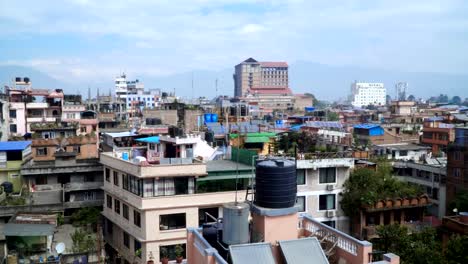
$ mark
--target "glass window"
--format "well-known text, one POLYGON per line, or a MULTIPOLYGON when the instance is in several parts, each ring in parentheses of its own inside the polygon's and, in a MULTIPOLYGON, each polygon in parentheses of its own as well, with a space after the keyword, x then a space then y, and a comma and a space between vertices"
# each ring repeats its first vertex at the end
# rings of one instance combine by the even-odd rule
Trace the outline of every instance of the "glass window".
POLYGON ((332 210, 336 209, 335 198, 336 195, 334 194, 329 194, 325 195, 319 195, 319 210, 332 210))
POLYGON ((108 219, 107 218, 106 225, 107 233, 110 234, 114 233, 113 232, 113 223, 108 219))
POLYGON ((319 171, 319 182, 320 184, 331 183, 336 183, 336 168, 320 168, 319 171))
POLYGON ((10 132, 13 133, 17 133, 17 125, 15 124, 10 124, 10 132))
POLYGON ((186 228, 186 217, 185 213, 180 213, 176 214, 160 215, 159 219, 160 221, 160 230, 166 230, 181 229, 186 228))
POLYGON ((16 118, 16 110, 9 110, 9 117, 12 118, 16 118))
POLYGON ((118 199, 114 199, 114 204, 115 202, 114 207, 115 213, 120 214, 120 201, 118 199))
POLYGON ((136 256, 141 258, 141 242, 135 239, 134 242, 134 251, 136 256))
POLYGON ((113 177, 114 185, 119 186, 119 180, 118 173, 117 171, 113 171, 113 177))
POLYGON ((36 151, 36 155, 39 156, 47 156, 47 148, 43 147, 45 148, 37 148, 36 151))
POLYGON ((112 209, 112 197, 109 195, 107 195, 106 199, 107 203, 107 207, 111 209, 112 209))
MULTIPOLYGON (((161 249, 164 248, 168 251, 167 252, 169 260, 176 260, 176 256, 175 251, 176 245, 169 245, 165 246, 160 246, 160 252, 162 252, 162 250, 161 249)), ((185 260, 186 256, 186 244, 180 244, 184 250, 183 251, 182 256, 185 260)), ((160 255, 160 259, 164 256, 160 255)))
POLYGON ((125 219, 129 220, 129 209, 128 205, 127 205, 124 203, 122 203, 122 212, 123 210, 122 214, 125 219))
POLYGON ((336 228, 336 221, 332 221, 334 220, 330 221, 322 221, 322 223, 329 226, 333 228, 336 228))
POLYGON ((123 243, 125 247, 130 248, 130 237, 128 233, 124 231, 123 232, 123 243))
POLYGON ((184 194, 188 194, 188 178, 180 178, 176 177, 175 179, 174 177, 174 182, 175 194, 177 195, 184 194))
POLYGON ((298 169, 296 170, 297 178, 297 185, 304 185, 306 184, 306 180, 305 171, 304 169, 298 169))
POLYGON ((141 227, 141 215, 138 211, 134 210, 133 209, 134 217, 134 225, 139 226, 137 227, 141 227))
POLYGON ((306 210, 306 203, 305 201, 306 197, 304 196, 297 196, 296 205, 296 206, 300 208, 299 211, 300 212, 305 212, 306 210))
POLYGON ((110 182, 110 170, 111 169, 107 168, 105 170, 105 178, 107 182, 110 182))

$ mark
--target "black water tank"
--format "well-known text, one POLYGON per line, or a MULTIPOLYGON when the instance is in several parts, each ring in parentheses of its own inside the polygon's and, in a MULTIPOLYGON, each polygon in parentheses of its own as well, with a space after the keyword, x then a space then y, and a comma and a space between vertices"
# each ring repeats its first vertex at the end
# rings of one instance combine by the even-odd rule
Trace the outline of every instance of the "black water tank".
POLYGON ((10 182, 3 182, 1 185, 3 188, 5 192, 5 193, 9 194, 13 192, 13 184, 10 182))
POLYGON ((255 193, 255 204, 261 207, 270 208, 287 208, 292 207, 295 205, 297 190, 296 165, 294 161, 282 158, 268 158, 270 159, 260 160, 257 164, 256 168, 255 193))

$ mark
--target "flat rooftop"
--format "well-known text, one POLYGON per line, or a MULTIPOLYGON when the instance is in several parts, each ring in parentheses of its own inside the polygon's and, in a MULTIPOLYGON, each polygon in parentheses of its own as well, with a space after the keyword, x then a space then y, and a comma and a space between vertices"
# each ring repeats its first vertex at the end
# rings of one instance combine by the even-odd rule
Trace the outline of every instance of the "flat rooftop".
POLYGON ((237 169, 242 170, 252 170, 252 166, 247 165, 242 163, 238 163, 234 161, 228 160, 213 160, 211 161, 206 161, 207 171, 207 172, 222 171, 236 171, 237 169))

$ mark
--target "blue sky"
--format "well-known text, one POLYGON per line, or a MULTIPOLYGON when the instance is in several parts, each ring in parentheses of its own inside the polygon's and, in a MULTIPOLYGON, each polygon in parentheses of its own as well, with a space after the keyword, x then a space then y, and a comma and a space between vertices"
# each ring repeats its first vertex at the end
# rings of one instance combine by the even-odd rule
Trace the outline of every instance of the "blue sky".
POLYGON ((112 80, 115 75, 124 70, 130 75, 162 76, 195 70, 214 70, 230 68, 246 58, 253 57, 262 60, 307 61, 333 65, 350 65, 418 72, 432 72, 462 74, 468 74, 468 0, 437 0, 312 1, 185 0, 142 0, 138 1, 106 0, 19 1, 0 1, 0 65, 18 65, 32 67, 61 80, 75 80, 81 82, 96 78, 112 80))

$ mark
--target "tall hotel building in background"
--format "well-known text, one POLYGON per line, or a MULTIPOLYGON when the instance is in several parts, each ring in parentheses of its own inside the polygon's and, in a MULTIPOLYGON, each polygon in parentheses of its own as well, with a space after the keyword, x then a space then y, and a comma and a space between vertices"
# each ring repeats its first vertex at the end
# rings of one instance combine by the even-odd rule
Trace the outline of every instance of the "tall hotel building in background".
POLYGON ((235 72, 233 76, 234 80, 234 93, 235 97, 241 97, 250 102, 257 102, 263 112, 269 112, 275 109, 292 109, 293 105, 293 98, 291 90, 289 87, 288 66, 287 62, 259 62, 252 58, 246 60, 235 66, 235 72))
POLYGON ((350 100, 352 105, 356 107, 359 107, 371 105, 386 105, 386 90, 383 83, 373 83, 359 82, 355 81, 351 86, 351 96, 350 100))

